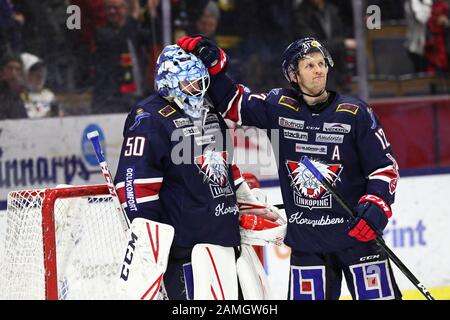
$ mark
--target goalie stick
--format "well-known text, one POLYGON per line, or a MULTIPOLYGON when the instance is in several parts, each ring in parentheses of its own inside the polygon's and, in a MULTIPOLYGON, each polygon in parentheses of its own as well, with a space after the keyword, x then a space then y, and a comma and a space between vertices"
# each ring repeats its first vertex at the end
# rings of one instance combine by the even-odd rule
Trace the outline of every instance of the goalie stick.
POLYGON ((112 198, 117 211, 122 217, 121 222, 124 229, 127 232, 130 228, 130 224, 128 218, 121 205, 113 182, 112 177, 103 152, 99 139, 99 134, 96 130, 88 133, 87 136, 90 140, 93 146, 97 158, 107 185, 109 192, 112 198))
MULTIPOLYGON (((402 262, 391 250, 380 235, 378 235, 374 240, 387 254, 400 270, 416 287, 426 298, 428 300, 435 300, 433 296, 429 292, 426 288, 412 273, 402 262)), ((356 217, 357 215, 355 211, 347 204, 345 200, 332 186, 308 158, 307 156, 302 156, 301 161, 300 161, 316 178, 322 185, 336 200, 352 217, 356 217)), ((375 229, 369 225, 374 231, 375 229)))

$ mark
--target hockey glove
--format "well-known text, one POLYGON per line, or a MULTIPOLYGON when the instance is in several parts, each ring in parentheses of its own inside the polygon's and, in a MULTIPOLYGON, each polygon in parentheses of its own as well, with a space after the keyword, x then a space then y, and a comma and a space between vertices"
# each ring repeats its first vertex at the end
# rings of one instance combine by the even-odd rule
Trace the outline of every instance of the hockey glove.
POLYGON ((220 48, 211 40, 205 37, 201 36, 191 37, 187 36, 183 36, 178 40, 176 44, 186 51, 194 53, 198 57, 199 57, 208 69, 208 71, 211 75, 215 75, 222 71, 225 67, 227 63, 227 57, 224 51, 220 48))
POLYGON ((280 210, 274 206, 270 205, 266 203, 265 196, 261 189, 258 188, 250 189, 247 183, 245 181, 241 183, 236 191, 237 200, 240 214, 253 214, 272 221, 276 221, 280 223, 285 223, 285 220, 280 210))
POLYGON ((351 229, 348 234, 349 236, 354 237, 358 240, 364 242, 370 241, 374 239, 379 235, 381 235, 388 222, 388 220, 392 215, 390 207, 384 200, 377 196, 369 194, 363 196, 359 201, 356 208, 357 216, 350 227, 351 229))
POLYGON ((240 227, 241 243, 243 244, 264 246, 264 245, 272 243, 276 245, 281 246, 283 243, 287 228, 287 224, 285 223, 280 224, 263 218, 259 216, 248 214, 240 214, 240 227))

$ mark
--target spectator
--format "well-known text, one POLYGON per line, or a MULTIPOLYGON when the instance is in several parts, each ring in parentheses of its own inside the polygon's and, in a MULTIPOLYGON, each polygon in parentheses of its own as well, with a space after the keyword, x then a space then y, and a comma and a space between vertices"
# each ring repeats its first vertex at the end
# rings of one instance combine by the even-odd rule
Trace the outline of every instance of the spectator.
POLYGON ((404 3, 405 15, 407 23, 406 45, 410 59, 414 66, 414 72, 425 72, 425 59, 424 57, 427 22, 431 14, 432 0, 409 0, 404 3))
POLYGON ((220 15, 220 22, 217 29, 217 44, 225 50, 229 55, 234 57, 228 66, 228 71, 237 81, 244 82, 251 88, 258 88, 258 90, 264 90, 283 85, 283 80, 279 71, 279 54, 289 43, 289 38, 291 31, 292 0, 260 0, 256 2, 249 0, 235 1, 219 1, 220 15))
POLYGON ((104 6, 104 0, 71 0, 71 4, 76 5, 79 7, 83 17, 81 20, 81 28, 78 35, 80 43, 84 45, 93 51, 95 47, 95 43, 94 39, 95 33, 97 28, 104 26, 106 22, 106 16, 104 6))
POLYGON ((27 118, 27 114, 22 100, 20 96, 23 89, 23 67, 22 62, 19 56, 12 54, 6 54, 0 61, 0 119, 12 119, 27 118))
POLYGON ((25 103, 25 108, 29 118, 40 118, 54 116, 59 116, 58 106, 54 93, 50 90, 44 87, 47 79, 47 68, 44 62, 36 56, 28 53, 23 53, 21 56, 23 67, 25 83, 25 92, 21 95, 25 103))
POLYGON ((207 31, 209 35, 214 33, 217 27, 218 19, 220 15, 220 10, 216 0, 176 0, 172 1, 173 23, 173 37, 175 41, 187 34, 199 34, 201 29, 205 32, 204 26, 199 26, 199 21, 205 16, 201 24, 209 24, 212 31, 207 31), (214 7, 213 12, 207 9, 208 4, 210 8, 214 7))
POLYGON ((105 0, 105 10, 107 22, 105 26, 97 29, 95 40, 96 46, 94 57, 95 74, 92 106, 91 107, 93 113, 115 113, 128 112, 130 107, 136 103, 143 95, 147 94, 148 89, 145 85, 143 70, 145 70, 146 64, 144 58, 148 56, 149 46, 151 42, 151 33, 141 27, 138 21, 130 15, 130 8, 127 0, 105 0))
MULTIPOLYGON (((337 7, 339 12, 339 16, 341 17, 341 21, 344 21, 343 25, 345 32, 346 33, 344 33, 346 37, 350 38, 354 37, 354 28, 353 5, 353 0, 330 0, 328 1, 337 7)), ((373 4, 372 1, 369 5, 368 3, 367 6, 373 4)), ((381 17, 384 18, 384 15, 381 17)))
POLYGON ((213 1, 209 1, 205 6, 202 12, 195 22, 196 33, 201 34, 215 41, 217 28, 219 23, 220 17, 220 11, 218 5, 213 1))
POLYGON ((151 42, 150 47, 148 51, 148 55, 146 73, 145 77, 146 79, 146 86, 153 88, 154 84, 154 80, 156 61, 158 57, 162 50, 162 44, 161 13, 160 0, 147 0, 145 6, 141 6, 137 0, 133 0, 135 1, 134 7, 136 12, 140 13, 134 15, 138 17, 141 22, 143 29, 150 31, 151 42))
POLYGON ((20 52, 22 45, 22 39, 21 35, 22 27, 25 22, 23 14, 18 12, 11 1, 12 0, 0 0, 0 52, 20 52))
POLYGON ((48 73, 47 83, 53 90, 62 91, 73 89, 73 78, 72 73, 75 69, 75 65, 71 48, 73 42, 71 38, 71 30, 68 30, 66 25, 68 0, 43 0, 39 1, 31 0, 21 0, 15 2, 18 8, 23 14, 25 18, 25 22, 22 33, 23 39, 23 49, 19 52, 29 52, 39 57, 46 62, 48 73))
POLYGON ((252 0, 239 1, 239 10, 241 17, 240 23, 246 27, 240 31, 245 43, 240 58, 241 65, 244 70, 246 75, 243 79, 249 86, 261 90, 268 90, 275 87, 283 86, 285 81, 279 71, 279 57, 285 47, 289 44, 292 31, 293 5, 290 0, 280 0, 276 1, 268 0, 260 0, 256 6, 252 0), (249 13, 249 7, 255 7, 249 13), (246 60, 249 59, 250 63, 246 60))
POLYGON ((95 50, 95 35, 97 29, 105 25, 106 21, 106 16, 104 6, 104 0, 71 0, 71 4, 76 5, 79 7, 82 14, 81 25, 80 29, 71 31, 72 36, 73 50, 76 63, 76 67, 74 75, 75 87, 80 90, 83 90, 92 86, 93 85, 94 75, 93 54, 95 50))
POLYGON ((172 25, 173 31, 172 36, 174 40, 176 40, 183 36, 187 34, 189 27, 191 15, 189 13, 189 8, 195 8, 198 6, 192 6, 183 0, 174 1, 172 8, 171 6, 172 12, 172 25))
POLYGON ((446 49, 446 33, 449 27, 449 20, 448 15, 449 9, 448 0, 435 0, 432 6, 431 15, 427 24, 427 38, 425 48, 425 57, 427 65, 426 70, 430 73, 435 73, 450 72, 446 49))
MULTIPOLYGON (((222 34, 218 35, 217 33, 221 16, 221 10, 219 6, 215 1, 209 0, 196 0, 194 7, 189 9, 189 16, 190 20, 188 26, 189 26, 186 30, 188 34, 197 34, 205 36, 212 40, 213 42, 226 49, 227 54, 232 54, 236 56, 240 56, 236 52, 237 46, 232 44, 232 42, 227 39, 230 39, 229 34, 222 34)), ((228 67, 231 74, 235 75, 236 71, 240 69, 240 63, 238 59, 234 60, 228 67)))
POLYGON ((352 38, 346 38, 346 30, 339 14, 337 7, 325 0, 304 0, 295 10, 295 22, 293 34, 294 38, 315 37, 328 49, 334 61, 335 65, 330 71, 327 89, 348 92, 348 84, 346 80, 347 73, 346 58, 347 50, 352 50, 356 49, 356 41, 352 38))

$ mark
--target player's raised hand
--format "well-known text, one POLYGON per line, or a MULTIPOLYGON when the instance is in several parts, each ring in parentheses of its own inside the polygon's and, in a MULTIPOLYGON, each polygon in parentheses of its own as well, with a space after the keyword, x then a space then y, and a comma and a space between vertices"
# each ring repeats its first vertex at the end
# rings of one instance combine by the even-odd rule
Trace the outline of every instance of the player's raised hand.
POLYGON ((220 48, 210 39, 206 37, 200 36, 196 36, 192 37, 188 36, 184 36, 179 38, 176 44, 186 51, 194 53, 195 55, 199 57, 208 69, 208 70, 211 75, 215 75, 224 69, 227 63, 227 57, 224 51, 220 48))
POLYGON ((191 37, 189 36, 183 36, 177 40, 176 44, 182 48, 183 50, 191 52, 195 52, 198 44, 202 39, 202 36, 191 37))
POLYGON ((379 235, 381 235, 388 222, 388 220, 392 215, 390 207, 384 200, 377 196, 373 195, 365 195, 360 199, 356 208, 358 215, 351 225, 348 235, 355 238, 360 241, 365 242, 373 240, 379 235))

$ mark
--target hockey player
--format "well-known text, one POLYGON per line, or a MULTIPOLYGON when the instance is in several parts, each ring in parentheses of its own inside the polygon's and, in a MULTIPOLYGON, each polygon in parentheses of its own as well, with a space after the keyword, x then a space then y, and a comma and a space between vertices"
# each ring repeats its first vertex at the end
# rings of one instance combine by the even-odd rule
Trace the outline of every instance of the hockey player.
POLYGON ((257 213, 276 220, 278 216, 276 208, 262 203, 251 192, 236 166, 232 165, 233 149, 226 149, 229 132, 222 116, 208 105, 205 95, 210 79, 208 72, 204 65, 195 55, 186 52, 177 45, 169 45, 164 48, 157 61, 155 79, 156 92, 135 106, 129 113, 124 126, 124 139, 116 176, 115 183, 119 198, 131 223, 131 234, 120 276, 119 288, 124 298, 139 299, 160 299, 165 291, 168 299, 238 299, 238 278, 245 298, 266 298, 268 293, 255 279, 249 270, 253 270, 263 278, 263 271, 253 250, 246 250, 240 253, 238 249, 241 243, 239 220, 239 209, 256 209, 257 213))
POLYGON ((224 51, 202 36, 191 37, 185 36, 176 41, 181 47, 198 55, 208 68, 212 76, 211 85, 208 92, 216 108, 224 117, 233 121, 237 124, 279 130, 279 138, 271 143, 279 143, 278 170, 281 190, 288 220, 287 234, 284 241, 292 250, 291 258, 289 299, 336 299, 340 297, 342 278, 344 274, 350 293, 354 299, 401 299, 401 294, 395 281, 389 260, 385 252, 372 241, 377 234, 381 235, 392 214, 391 209, 399 176, 398 169, 391 147, 377 117, 368 104, 356 98, 344 96, 326 89, 328 71, 333 65, 332 58, 324 46, 314 38, 306 38, 295 41, 286 48, 282 56, 282 70, 292 89, 273 89, 267 94, 253 94, 247 87, 236 83, 225 74, 227 57, 224 51), (355 206, 359 216, 355 219, 349 218, 347 213, 318 182, 300 161, 301 155, 307 155, 319 170, 347 200, 350 205, 355 206))

